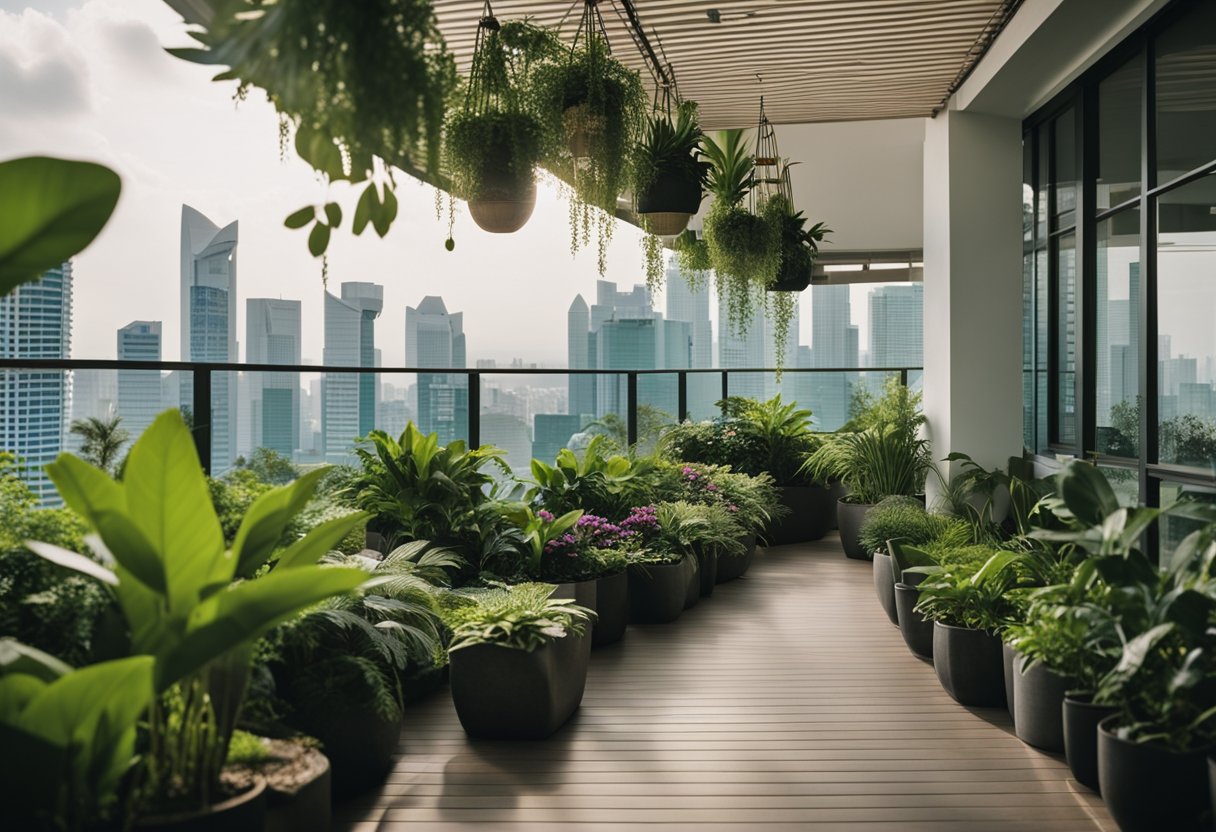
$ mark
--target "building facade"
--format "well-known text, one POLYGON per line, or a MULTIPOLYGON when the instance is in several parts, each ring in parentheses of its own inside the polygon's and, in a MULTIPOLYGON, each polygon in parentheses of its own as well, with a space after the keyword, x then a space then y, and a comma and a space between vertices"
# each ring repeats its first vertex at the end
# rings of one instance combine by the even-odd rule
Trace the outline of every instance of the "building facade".
MULTIPOLYGON (((327 292, 324 296, 325 312, 325 342, 323 363, 329 366, 376 367, 375 322, 383 310, 383 286, 367 282, 347 282, 340 285, 340 297, 327 292)), ((327 460, 339 463, 349 461, 355 441, 376 427, 377 397, 376 375, 372 373, 325 373, 320 385, 322 450, 327 460)))
MULTIPOLYGON (((249 418, 252 448, 266 447, 290 458, 297 448, 300 425, 300 380, 298 372, 249 372, 249 418)), ((267 298, 251 298, 246 301, 246 361, 251 364, 284 364, 299 365, 301 361, 301 301, 267 298)))
MULTIPOLYGON (((417 307, 406 307, 406 339, 405 352, 407 366, 426 368, 465 368, 467 364, 466 342, 463 327, 463 313, 449 313, 441 297, 426 295, 417 307)), ((468 379, 463 373, 419 373, 417 381, 417 416, 419 429, 424 433, 437 433, 442 444, 468 435, 468 379)))
MULTIPOLYGON (((118 370, 117 375, 117 413, 122 419, 122 425, 135 440, 144 432, 163 408, 162 387, 162 378, 160 370, 118 370)), ((120 361, 160 361, 162 356, 162 323, 158 321, 134 321, 117 330, 117 356, 120 361)))

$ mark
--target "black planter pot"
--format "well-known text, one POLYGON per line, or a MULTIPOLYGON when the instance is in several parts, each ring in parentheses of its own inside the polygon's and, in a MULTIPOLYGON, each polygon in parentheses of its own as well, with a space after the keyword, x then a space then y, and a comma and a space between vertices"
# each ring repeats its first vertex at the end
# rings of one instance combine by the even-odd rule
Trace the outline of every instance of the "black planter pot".
POLYGON ((651 232, 663 237, 679 234, 687 225, 689 220, 699 209, 703 194, 699 176, 690 175, 690 170, 665 170, 659 172, 649 186, 637 194, 637 213, 648 218, 651 232))
POLYGON ((783 257, 779 273, 776 281, 766 287, 770 291, 785 291, 800 292, 805 290, 811 283, 812 269, 808 267, 799 268, 789 258, 783 257))
POLYGON ((1099 790, 1097 731, 1099 722, 1115 714, 1118 710, 1114 706, 1094 704, 1089 698, 1066 696, 1062 708, 1065 754, 1073 777, 1081 784, 1095 791, 1099 790))
POLYGON ((1184 753, 1174 752, 1154 743, 1134 743, 1115 736, 1117 715, 1103 719, 1098 728, 1098 763, 1100 790, 1110 814, 1122 832, 1207 832, 1210 828, 1207 816, 1210 810, 1209 777, 1206 750, 1184 753))
POLYGON ((918 657, 933 662, 934 622, 925 618, 913 609, 919 599, 919 588, 900 581, 894 588, 900 630, 906 644, 911 652, 918 657))
POLYGON ((696 555, 690 555, 685 557, 687 581, 684 609, 686 610, 696 606, 701 597, 701 577, 702 571, 700 557, 696 555))
POLYGON ((619 641, 624 635, 629 619, 629 583, 626 570, 622 570, 614 574, 597 579, 595 609, 598 617, 592 630, 592 646, 601 646, 619 641))
POLYGON ((267 810, 264 832, 330 832, 332 816, 332 785, 331 768, 329 762, 321 752, 310 748, 302 754, 315 773, 304 782, 293 784, 289 787, 275 781, 274 775, 268 775, 267 810))
POLYGON ((716 552, 706 552, 698 551, 697 555, 699 578, 699 593, 701 597, 708 597, 712 595, 717 579, 719 557, 716 552))
POLYGON ((934 665, 939 680, 945 690, 961 705, 979 707, 998 707, 1005 705, 1004 679, 1001 640, 986 631, 952 626, 935 622, 933 640, 934 665))
POLYGON ((1016 653, 1013 664, 1015 732, 1022 741, 1034 747, 1051 752, 1064 752, 1063 705, 1066 690, 1071 686, 1070 681, 1050 670, 1039 662, 1027 668, 1021 655, 1016 653))
POLYGON ((334 796, 340 798, 349 797, 371 788, 382 782, 392 765, 404 719, 386 720, 369 710, 338 700, 312 703, 314 707, 296 714, 292 721, 293 727, 321 741, 323 751, 330 761, 334 796))
POLYGON ((482 643, 451 652, 451 691, 457 714, 464 729, 470 736, 491 739, 541 739, 550 735, 564 724, 579 706, 585 686, 591 641, 590 633, 554 639, 531 652, 482 643))
POLYGON ((836 481, 828 483, 829 500, 830 510, 828 527, 829 531, 838 529, 838 519, 837 515, 836 504, 847 496, 849 490, 842 482, 836 481))
POLYGON ((788 509, 785 517, 773 523, 767 531, 766 537, 769 545, 780 545, 817 540, 825 536, 829 529, 830 519, 835 510, 830 491, 822 486, 782 486, 778 488, 781 505, 788 509))
POLYGON ((684 608, 689 586, 689 557, 676 564, 630 564, 627 569, 629 609, 629 623, 666 623, 679 618, 684 608))
POLYGON ((717 560, 717 567, 716 582, 720 584, 740 577, 748 571, 754 559, 757 543, 756 534, 750 534, 741 539, 746 551, 742 555, 732 556, 719 556, 717 560))
POLYGON ((1002 643, 1003 674, 1007 709, 1010 716, 1016 720, 1015 703, 1016 694, 1014 680, 1016 652, 1009 645, 1002 643))
POLYGON ((147 816, 137 819, 134 824, 134 829, 144 832, 226 832, 263 832, 266 823, 267 807, 266 782, 259 778, 248 791, 212 805, 203 811, 147 816))
POLYGON ((894 566, 891 556, 886 553, 876 552, 872 561, 873 584, 879 601, 885 613, 892 623, 898 625, 899 621, 898 614, 896 607, 894 566))
POLYGON ((859 541, 860 528, 869 510, 874 507, 874 504, 851 503, 841 499, 837 504, 837 518, 842 546, 847 557, 855 559, 869 560, 872 554, 864 550, 859 541))

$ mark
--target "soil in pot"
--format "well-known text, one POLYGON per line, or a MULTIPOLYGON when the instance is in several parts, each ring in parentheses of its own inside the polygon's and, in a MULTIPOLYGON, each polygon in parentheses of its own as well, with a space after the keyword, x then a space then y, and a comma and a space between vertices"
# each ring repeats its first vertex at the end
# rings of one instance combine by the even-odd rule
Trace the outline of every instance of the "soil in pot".
POLYGON ((686 558, 678 563, 670 564, 630 564, 627 569, 629 612, 629 622, 640 624, 671 622, 679 618, 684 608, 689 582, 689 572, 686 562, 690 559, 686 558))
POLYGON ((717 579, 719 557, 716 552, 706 552, 698 551, 697 555, 699 578, 699 592, 701 597, 708 597, 712 595, 717 579))
POLYGON ((1063 705, 1066 690, 1072 685, 1068 680, 1050 670, 1040 663, 1027 667, 1023 656, 1015 653, 1013 665, 1015 733, 1023 742, 1045 751, 1060 752, 1064 750, 1063 705))
POLYGON ((886 553, 876 552, 873 557, 872 567, 874 588, 880 603, 891 623, 898 625, 899 621, 898 614, 896 607, 894 566, 890 555, 886 553))
POLYGON ((869 560, 872 554, 866 551, 861 545, 859 539, 860 528, 869 510, 874 507, 874 504, 852 503, 843 499, 837 502, 837 520, 840 532, 841 542, 847 557, 855 559, 869 560))
POLYGON ((1098 723, 1117 712, 1115 706, 1094 704, 1091 697, 1066 695, 1062 709, 1065 753, 1073 777, 1081 784, 1095 791, 1099 790, 1097 738, 1098 723))
POLYGON ((580 705, 585 686, 591 640, 590 633, 555 638, 531 652, 489 644, 479 644, 451 651, 451 691, 458 718, 469 736, 491 739, 543 739, 561 727, 580 705))
POLYGON ((1009 645, 1002 643, 1002 654, 1006 703, 1009 715, 1016 720, 1015 703, 1014 669, 1016 652, 1009 645))
POLYGON ((133 828, 145 832, 262 832, 266 824, 267 810, 266 780, 242 768, 232 771, 226 770, 221 777, 221 784, 228 795, 204 810, 147 815, 136 820, 133 828))
POLYGON ((900 631, 909 650, 918 657, 929 661, 933 661, 933 642, 934 622, 913 609, 920 598, 918 587, 901 582, 894 586, 900 631))
POLYGON ((741 539, 745 550, 742 555, 734 556, 719 556, 717 563, 717 571, 716 582, 720 584, 743 576, 749 569, 755 557, 757 543, 756 534, 750 534, 741 539))
POLYGON ((986 631, 952 626, 934 622, 933 654, 935 670, 942 686, 960 705, 976 707, 999 707, 1005 705, 1004 670, 1000 639, 986 631))
POLYGON ((331 826, 331 773, 329 761, 315 746, 314 741, 301 739, 263 739, 267 754, 264 760, 241 767, 266 780, 267 811, 264 832, 328 832, 331 826))
POLYGON ((1175 752, 1155 743, 1136 743, 1121 739, 1115 733, 1118 717, 1113 716, 1101 721, 1098 730, 1098 763, 1100 790, 1108 810, 1121 832, 1206 832, 1211 829, 1207 816, 1210 810, 1209 775, 1206 759, 1209 753, 1203 750, 1186 753, 1175 752))
POLYGON ((778 489, 781 503, 787 510, 785 516, 771 525, 766 534, 769 545, 780 545, 817 540, 826 535, 835 509, 829 489, 817 485, 807 486, 782 486, 778 489))
POLYGON ((600 578, 595 581, 596 600, 594 608, 597 614, 597 619, 592 628, 592 646, 600 646, 610 644, 620 640, 624 635, 629 619, 629 581, 625 569, 614 574, 600 578))

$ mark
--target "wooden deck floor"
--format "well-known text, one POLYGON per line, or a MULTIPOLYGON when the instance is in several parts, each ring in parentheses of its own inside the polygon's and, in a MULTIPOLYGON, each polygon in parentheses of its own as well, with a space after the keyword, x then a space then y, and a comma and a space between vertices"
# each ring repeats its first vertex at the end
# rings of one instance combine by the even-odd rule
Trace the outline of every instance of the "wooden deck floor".
POLYGON ((339 829, 360 832, 490 829, 601 830, 660 825, 665 832, 707 829, 791 829, 911 832, 1113 831, 1100 800, 1070 779, 1064 760, 1037 752, 1016 740, 1004 709, 962 709, 941 690, 931 666, 913 658, 873 597, 870 564, 844 559, 835 536, 821 543, 772 549, 761 555, 747 576, 718 589, 674 624, 631 628, 621 643, 594 651, 583 705, 572 721, 548 741, 520 743, 469 742, 444 691, 411 709, 395 769, 382 790, 336 808, 339 829))

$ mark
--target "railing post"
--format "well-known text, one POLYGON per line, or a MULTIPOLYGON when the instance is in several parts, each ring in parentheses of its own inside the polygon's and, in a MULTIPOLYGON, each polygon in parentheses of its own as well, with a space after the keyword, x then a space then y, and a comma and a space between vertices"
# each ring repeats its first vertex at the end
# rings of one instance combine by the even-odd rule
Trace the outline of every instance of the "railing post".
POLYGON ((687 372, 681 371, 677 373, 678 422, 683 423, 688 417, 687 384, 687 372))
POLYGON ((627 376, 627 442, 631 447, 638 442, 638 406, 637 373, 631 371, 627 376))
MULTIPOLYGON (((728 379, 729 375, 728 371, 724 370, 721 373, 721 399, 725 404, 725 400, 729 398, 729 384, 728 379)), ((726 412, 726 407, 723 403, 722 410, 722 415, 725 416, 726 412)))
POLYGON ((201 464, 205 473, 210 477, 212 470, 212 369, 202 366, 196 366, 190 370, 192 381, 192 433, 201 464))
POLYGON ((900 381, 902 386, 906 388, 908 385, 908 367, 901 367, 900 372, 900 381))
POLYGON ((467 376, 468 392, 468 416, 467 420, 468 436, 468 444, 470 448, 477 448, 481 445, 480 432, 480 372, 469 372, 467 376))

